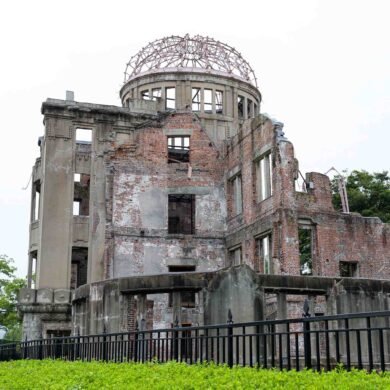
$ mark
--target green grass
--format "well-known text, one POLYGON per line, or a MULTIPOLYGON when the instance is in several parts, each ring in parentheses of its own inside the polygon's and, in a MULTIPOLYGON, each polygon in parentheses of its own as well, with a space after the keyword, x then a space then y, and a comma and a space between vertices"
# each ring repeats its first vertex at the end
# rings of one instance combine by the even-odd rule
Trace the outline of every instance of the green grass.
POLYGON ((204 364, 191 366, 174 362, 165 364, 106 363, 96 362, 71 362, 47 360, 41 361, 22 360, 0 363, 0 389, 138 389, 272 389, 390 389, 390 373, 383 374, 371 373, 355 370, 348 372, 341 370, 337 370, 327 373, 284 371, 244 368, 237 367, 230 369, 225 366, 208 365, 204 364))

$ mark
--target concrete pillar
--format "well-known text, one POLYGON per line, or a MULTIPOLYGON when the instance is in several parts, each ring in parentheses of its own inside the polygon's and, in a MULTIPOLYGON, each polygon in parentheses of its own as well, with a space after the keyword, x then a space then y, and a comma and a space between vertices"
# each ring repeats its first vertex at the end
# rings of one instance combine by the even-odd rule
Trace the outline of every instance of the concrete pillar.
MULTIPOLYGON (((89 239, 88 262, 88 277, 87 282, 90 283, 104 279, 104 256, 106 209, 105 188, 106 182, 103 150, 105 146, 101 143, 97 142, 96 133, 94 137, 95 142, 92 143, 91 164, 90 189, 89 218, 89 239)), ((109 131, 111 126, 105 123, 100 123, 95 130, 97 134, 104 134, 104 132, 109 131)))
POLYGON ((66 138, 54 138, 58 126, 62 132, 65 127, 71 128, 71 123, 60 119, 45 118, 46 130, 46 139, 44 145, 45 151, 43 166, 45 179, 42 184, 41 191, 40 243, 38 251, 37 288, 69 288, 70 280, 71 247, 72 237, 71 233, 73 217, 73 164, 74 144, 73 140, 66 138))

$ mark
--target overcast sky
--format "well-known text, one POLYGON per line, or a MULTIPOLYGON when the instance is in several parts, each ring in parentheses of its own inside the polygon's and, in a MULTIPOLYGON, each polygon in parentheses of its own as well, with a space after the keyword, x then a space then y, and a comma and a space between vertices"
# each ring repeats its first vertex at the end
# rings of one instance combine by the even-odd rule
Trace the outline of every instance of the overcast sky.
POLYGON ((390 22, 390 1, 246 1, 147 1, 73 1, 29 1, 3 1, 0 6, 0 29, 1 43, 0 102, 1 118, 0 251, 15 259, 20 277, 26 274, 31 186, 23 192, 31 173, 31 168, 38 154, 37 138, 44 133, 40 105, 47 97, 64 99, 66 90, 74 90, 77 101, 120 105, 119 94, 126 62, 150 41, 169 35, 202 34, 234 46, 254 68, 263 97, 262 111, 284 123, 286 136, 293 142, 302 172, 315 171, 324 172, 333 166, 340 170, 364 169, 370 171, 389 170, 390 80, 390 22))

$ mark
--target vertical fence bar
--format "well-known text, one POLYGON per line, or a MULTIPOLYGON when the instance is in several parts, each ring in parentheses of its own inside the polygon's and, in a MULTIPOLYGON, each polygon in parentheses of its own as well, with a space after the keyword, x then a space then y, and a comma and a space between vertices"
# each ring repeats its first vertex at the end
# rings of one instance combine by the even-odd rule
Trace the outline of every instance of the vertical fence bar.
POLYGON ((227 320, 228 325, 227 329, 228 333, 227 342, 228 365, 231 369, 233 366, 233 319, 232 314, 230 308, 228 311, 228 322, 227 320))
POLYGON ((305 299, 303 310, 304 310, 303 316, 304 318, 303 324, 304 344, 304 349, 305 367, 309 369, 311 368, 311 340, 310 325, 310 321, 304 320, 311 316, 309 312, 309 303, 307 299, 305 299))
POLYGON ((345 334, 346 350, 347 358, 347 370, 350 371, 351 367, 351 361, 350 350, 350 346, 349 327, 349 321, 347 318, 344 320, 345 334))
POLYGON ((329 323, 327 319, 325 322, 325 339, 326 357, 326 370, 329 371, 330 371, 330 352, 329 333, 329 323))
POLYGON ((179 353, 179 345, 178 341, 179 335, 178 337, 178 332, 177 328, 179 328, 179 324, 178 317, 176 316, 173 334, 174 344, 174 360, 177 361, 178 361, 179 353))
POLYGON ((291 370, 291 359, 290 342, 290 331, 289 322, 287 322, 286 325, 286 338, 287 346, 286 344, 287 362, 287 369, 290 370, 291 370))
POLYGON ((358 359, 358 367, 359 369, 363 369, 362 360, 361 341, 360 336, 360 331, 358 330, 356 330, 357 349, 358 359))
POLYGON ((383 341, 384 343, 383 336, 383 329, 379 329, 379 341, 380 355, 380 359, 381 371, 384 372, 385 370, 385 361, 384 350, 384 346, 383 341))
POLYGON ((368 346, 369 364, 369 370, 372 371, 373 369, 373 356, 372 345, 371 328, 371 324, 370 317, 367 317, 366 321, 367 325, 367 336, 368 346))

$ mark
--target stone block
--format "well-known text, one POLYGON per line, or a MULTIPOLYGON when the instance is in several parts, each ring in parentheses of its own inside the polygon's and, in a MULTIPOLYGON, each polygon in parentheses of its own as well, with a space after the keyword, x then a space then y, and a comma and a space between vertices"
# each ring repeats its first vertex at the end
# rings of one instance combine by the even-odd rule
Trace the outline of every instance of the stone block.
POLYGON ((37 290, 37 297, 36 299, 37 303, 52 303, 53 301, 53 290, 51 289, 43 288, 37 290))
POLYGON ((70 290, 62 289, 58 289, 54 291, 54 303, 63 304, 69 303, 70 301, 71 293, 70 295, 70 290))
POLYGON ((20 290, 19 295, 19 302, 20 304, 24 304, 35 303, 36 301, 36 289, 24 288, 20 290))

